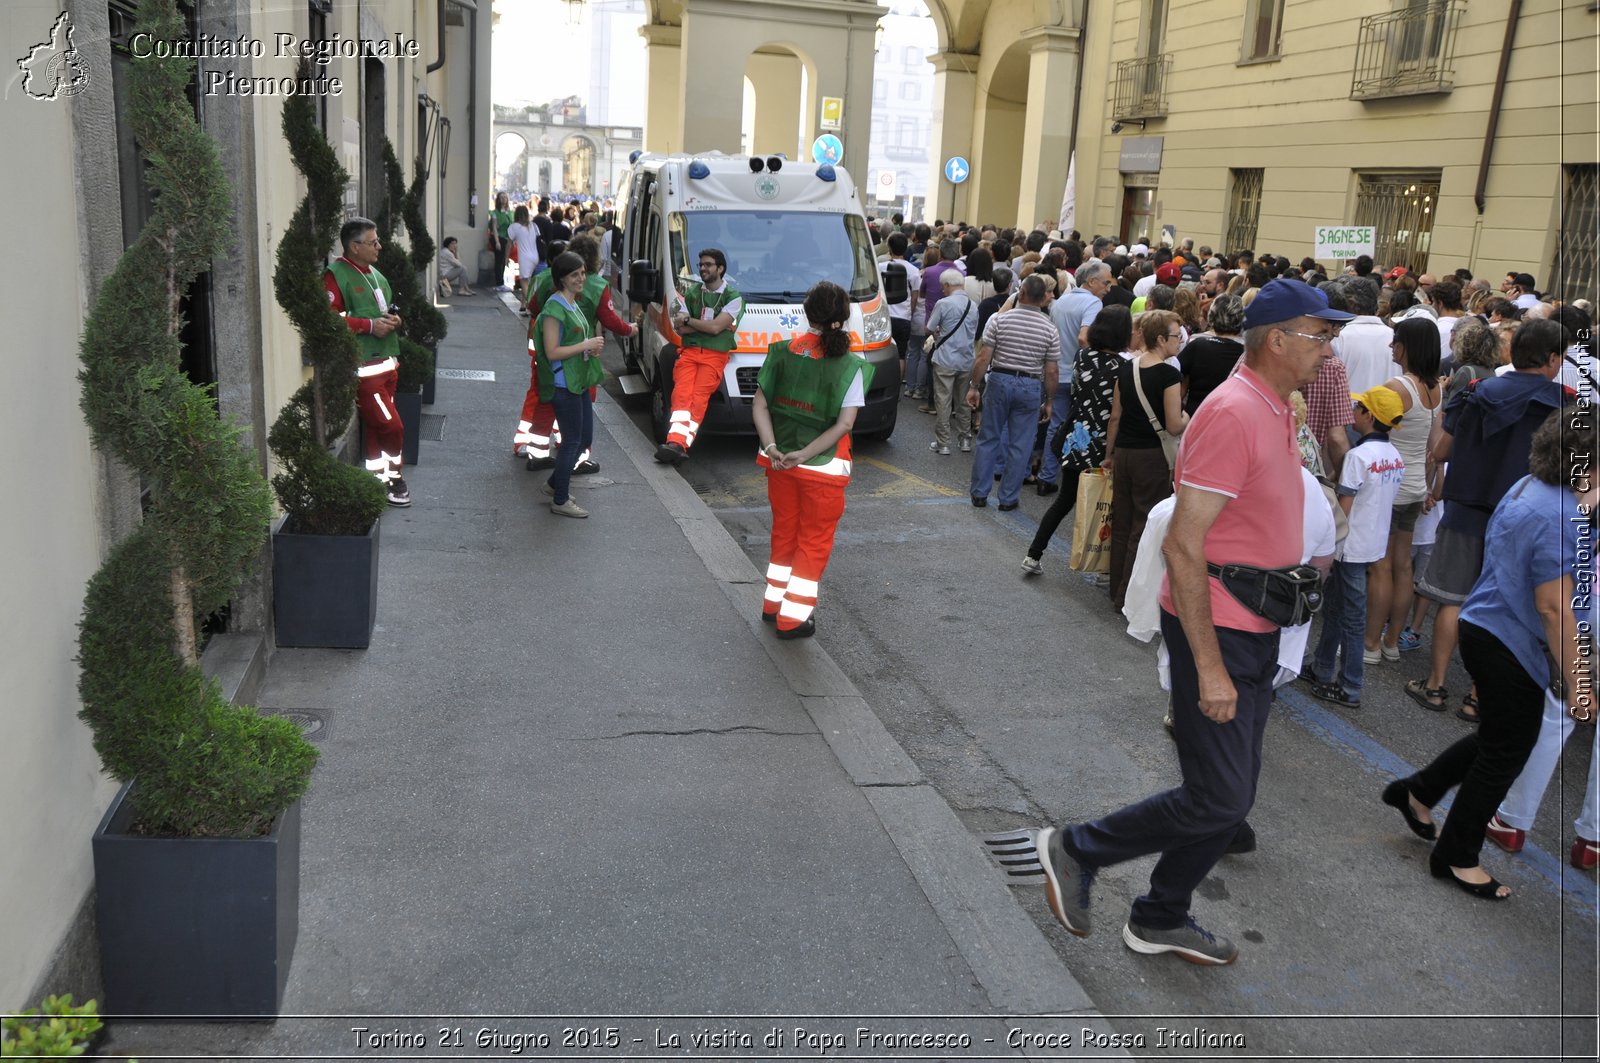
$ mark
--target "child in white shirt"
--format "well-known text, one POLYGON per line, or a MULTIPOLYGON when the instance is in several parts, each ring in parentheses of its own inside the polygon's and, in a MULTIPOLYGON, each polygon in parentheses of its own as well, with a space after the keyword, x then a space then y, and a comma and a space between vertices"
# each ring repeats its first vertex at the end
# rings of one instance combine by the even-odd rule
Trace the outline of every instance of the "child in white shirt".
POLYGON ((1389 430, 1402 419, 1403 407, 1399 394, 1381 385, 1350 395, 1354 405, 1354 426, 1360 438, 1345 456, 1336 494, 1348 520, 1348 533, 1338 551, 1324 588, 1323 626, 1311 666, 1312 693, 1320 699, 1352 709, 1359 708, 1363 677, 1367 566, 1385 555, 1392 509, 1402 478, 1405 463, 1388 438, 1389 430))

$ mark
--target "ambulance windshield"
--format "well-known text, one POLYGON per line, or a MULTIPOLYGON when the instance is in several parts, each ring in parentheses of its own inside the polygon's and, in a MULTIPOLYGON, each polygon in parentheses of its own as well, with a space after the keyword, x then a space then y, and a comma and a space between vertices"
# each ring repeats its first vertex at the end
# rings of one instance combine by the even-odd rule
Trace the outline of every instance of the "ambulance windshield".
POLYGON ((700 250, 713 247, 721 249, 728 260, 727 279, 748 299, 799 303, 812 285, 825 279, 842 286, 854 301, 867 300, 877 295, 879 281, 871 241, 862 217, 846 213, 738 210, 713 210, 670 214, 669 229, 673 272, 677 278, 698 278, 697 260, 700 250))

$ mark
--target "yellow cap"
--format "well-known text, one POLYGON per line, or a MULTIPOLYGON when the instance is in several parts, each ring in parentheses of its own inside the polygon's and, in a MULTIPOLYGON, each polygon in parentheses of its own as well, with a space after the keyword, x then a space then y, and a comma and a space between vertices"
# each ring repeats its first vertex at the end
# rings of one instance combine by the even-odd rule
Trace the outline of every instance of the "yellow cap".
POLYGON ((1362 393, 1350 393, 1351 399, 1363 405, 1382 427, 1391 428, 1402 420, 1403 412, 1403 404, 1398 392, 1379 384, 1362 393))

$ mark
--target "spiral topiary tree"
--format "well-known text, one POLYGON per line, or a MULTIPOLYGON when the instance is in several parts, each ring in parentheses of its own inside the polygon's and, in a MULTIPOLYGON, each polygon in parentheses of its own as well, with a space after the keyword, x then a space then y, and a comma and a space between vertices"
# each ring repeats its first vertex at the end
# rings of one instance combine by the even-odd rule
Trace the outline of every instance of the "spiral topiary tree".
MULTIPOLYGON (((95 444, 136 470, 150 491, 150 506, 139 529, 116 547, 88 585, 80 625, 81 713, 107 771, 122 780, 138 779, 135 803, 145 832, 199 836, 248 836, 259 832, 306 791, 317 754, 291 722, 228 703, 199 669, 197 620, 222 607, 246 574, 267 530, 272 505, 264 478, 240 440, 241 427, 219 418, 213 393, 189 381, 180 368, 180 297, 213 257, 226 251, 229 192, 212 140, 201 131, 186 96, 192 60, 144 58, 131 64, 128 121, 145 154, 155 207, 151 218, 106 281, 81 337, 81 405, 95 444)), ((173 0, 143 0, 139 18, 154 39, 181 39, 186 32, 173 0)))
MULTIPOLYGON (((359 356, 356 341, 343 320, 331 309, 322 281, 330 249, 336 246, 342 219, 343 192, 349 178, 317 124, 311 94, 288 95, 283 106, 283 130, 295 167, 304 175, 308 188, 278 246, 274 276, 275 295, 300 334, 303 354, 312 364, 312 378, 289 399, 269 433, 268 442, 282 470, 271 481, 296 533, 319 535, 364 535, 387 505, 382 484, 372 475, 336 459, 330 448, 350 424, 355 408, 359 356)), ((304 82, 311 79, 309 60, 302 60, 295 75, 304 82)))
MULTIPOLYGON (((401 247, 396 232, 408 195, 399 163, 391 143, 385 138, 383 158, 386 190, 382 208, 374 219, 381 244, 377 266, 392 288, 402 319, 399 360, 399 391, 418 392, 433 372, 434 358, 432 349, 445 332, 444 318, 424 291, 415 262, 416 237, 407 220, 407 232, 414 247, 411 254, 401 247)), ((432 243, 424 229, 421 237, 431 247, 432 243)))

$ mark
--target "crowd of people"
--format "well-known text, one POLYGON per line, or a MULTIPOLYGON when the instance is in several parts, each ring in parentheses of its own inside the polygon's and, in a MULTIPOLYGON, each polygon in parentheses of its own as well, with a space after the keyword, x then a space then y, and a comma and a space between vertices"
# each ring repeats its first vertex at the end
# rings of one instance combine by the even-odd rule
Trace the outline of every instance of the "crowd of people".
MULTIPOLYGON (((1365 255, 1333 271, 1312 260, 1178 243, 1155 247, 1056 231, 904 223, 897 217, 878 231, 881 271, 904 273, 911 297, 888 308, 903 364, 903 399, 933 418, 931 452, 949 456, 952 419, 960 451, 972 451, 971 503, 1016 510, 1023 487, 1056 496, 1020 564, 1027 577, 1043 572, 1045 552, 1091 474, 1111 481, 1109 570, 1098 577, 1116 608, 1160 636, 1184 784, 1098 821, 1044 830, 1039 840, 1052 912, 1071 933, 1088 933, 1090 889, 1097 869, 1152 852, 1164 854, 1122 933, 1130 947, 1209 964, 1232 962, 1237 947, 1196 924, 1188 906, 1193 889, 1219 856, 1256 845, 1247 822, 1273 687, 1298 678, 1313 696, 1348 711, 1361 708, 1365 674, 1427 648, 1427 670, 1403 688, 1415 704, 1476 726, 1430 765, 1382 791, 1416 835, 1435 842, 1431 872, 1491 901, 1511 893, 1478 864, 1483 840, 1519 851, 1574 720, 1593 719, 1589 632, 1595 567, 1595 373, 1591 302, 1544 297, 1525 271, 1492 278, 1384 267, 1365 255), (1457 650, 1474 682, 1457 703, 1444 683, 1457 650), (1431 808, 1458 786, 1453 812, 1441 832, 1431 808)), ((1594 760, 1569 860, 1581 870, 1600 866, 1600 814, 1594 760)))

